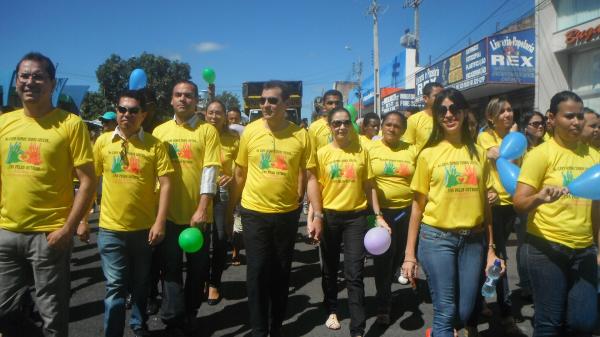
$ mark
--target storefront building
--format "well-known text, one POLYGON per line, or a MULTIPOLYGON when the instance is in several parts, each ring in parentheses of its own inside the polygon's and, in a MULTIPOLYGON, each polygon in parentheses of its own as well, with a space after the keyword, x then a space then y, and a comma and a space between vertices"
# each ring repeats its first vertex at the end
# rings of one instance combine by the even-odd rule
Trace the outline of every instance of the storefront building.
POLYGON ((536 0, 536 38, 538 42, 536 72, 535 107, 544 113, 549 107, 551 97, 556 93, 563 90, 571 90, 578 94, 584 101, 584 105, 600 112, 600 0, 536 0))

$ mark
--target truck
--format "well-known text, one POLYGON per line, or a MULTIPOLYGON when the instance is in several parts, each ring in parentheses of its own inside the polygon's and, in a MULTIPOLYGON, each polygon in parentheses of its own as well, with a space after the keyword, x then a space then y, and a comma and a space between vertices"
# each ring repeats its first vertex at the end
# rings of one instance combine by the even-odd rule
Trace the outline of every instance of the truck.
MULTIPOLYGON (((254 81, 252 82, 244 82, 242 89, 244 104, 244 110, 251 122, 261 117, 262 113, 260 107, 260 99, 265 81, 254 81)), ((286 115, 286 119, 294 123, 299 124, 301 119, 302 95, 302 81, 284 81, 290 92, 290 96, 287 104, 286 115)))

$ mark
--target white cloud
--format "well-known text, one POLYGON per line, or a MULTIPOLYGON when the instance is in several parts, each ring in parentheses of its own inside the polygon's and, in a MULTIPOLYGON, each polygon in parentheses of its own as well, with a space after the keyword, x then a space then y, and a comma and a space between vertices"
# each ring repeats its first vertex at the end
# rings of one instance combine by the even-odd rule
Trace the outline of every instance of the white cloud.
POLYGON ((193 47, 198 53, 205 53, 217 51, 225 48, 225 46, 215 42, 199 42, 201 43, 194 44, 193 47))

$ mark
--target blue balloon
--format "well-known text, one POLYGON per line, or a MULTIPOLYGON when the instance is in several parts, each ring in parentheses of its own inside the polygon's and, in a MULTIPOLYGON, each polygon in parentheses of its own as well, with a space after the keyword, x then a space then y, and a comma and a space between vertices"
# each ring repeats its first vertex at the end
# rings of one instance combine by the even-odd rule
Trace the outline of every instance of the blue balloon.
POLYGON ((143 69, 137 68, 138 69, 134 69, 130 75, 129 82, 129 89, 132 90, 137 90, 144 89, 147 85, 147 76, 143 69))
POLYGON ((518 158, 522 156, 525 152, 527 148, 528 143, 526 137, 522 133, 518 132, 511 132, 504 137, 500 146, 499 153, 500 157, 504 158, 508 160, 513 160, 518 158))
POLYGON ((516 190, 518 177, 520 172, 520 168, 518 166, 506 159, 501 157, 497 159, 496 163, 496 167, 498 172, 501 183, 505 190, 512 196, 516 190))
POLYGON ((596 164, 582 173, 582 174, 572 181, 567 187, 572 195, 582 198, 594 200, 600 200, 600 164, 596 164))

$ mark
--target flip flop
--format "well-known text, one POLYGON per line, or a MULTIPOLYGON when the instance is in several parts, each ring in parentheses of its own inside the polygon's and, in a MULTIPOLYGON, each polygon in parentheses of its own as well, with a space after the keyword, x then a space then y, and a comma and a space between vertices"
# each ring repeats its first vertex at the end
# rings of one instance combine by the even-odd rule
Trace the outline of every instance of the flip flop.
POLYGON ((328 329, 334 330, 338 330, 342 327, 341 326, 337 318, 336 314, 330 314, 325 324, 328 329))

